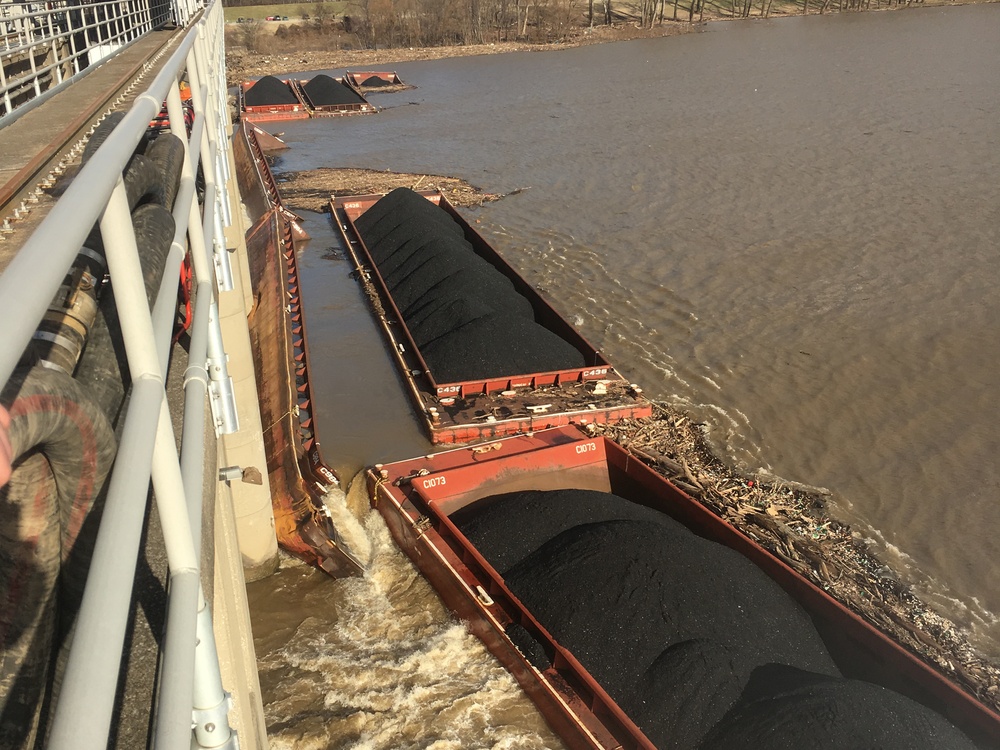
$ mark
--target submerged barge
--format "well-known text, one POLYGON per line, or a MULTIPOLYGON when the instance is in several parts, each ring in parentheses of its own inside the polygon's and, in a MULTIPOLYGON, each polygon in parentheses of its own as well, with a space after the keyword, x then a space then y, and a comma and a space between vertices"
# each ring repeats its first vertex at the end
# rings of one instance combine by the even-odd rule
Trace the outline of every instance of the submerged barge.
POLYGON ((344 77, 345 81, 362 92, 381 93, 391 93, 413 87, 403 81, 395 71, 363 71, 355 72, 347 71, 344 77))
POLYGON ((656 747, 569 649, 565 648, 512 591, 505 579, 460 529, 461 524, 490 506, 497 495, 514 491, 580 489, 610 493, 674 519, 695 534, 737 552, 762 571, 807 612, 844 677, 872 682, 935 712, 959 728, 981 748, 1000 745, 1000 716, 842 605, 786 563, 696 501, 616 443, 576 427, 564 427, 375 467, 367 475, 372 504, 385 519, 395 540, 430 581, 450 609, 468 623, 470 629, 517 679, 557 733, 573 748, 651 748, 656 747), (544 655, 541 659, 511 635, 516 630, 526 631, 544 655))
POLYGON ((582 366, 545 372, 524 372, 511 369, 501 375, 456 381, 443 380, 432 371, 379 267, 358 229, 357 221, 385 196, 373 195, 333 198, 330 210, 370 299, 373 309, 431 440, 437 444, 462 443, 571 424, 583 424, 649 416, 653 408, 640 389, 629 381, 510 266, 437 190, 417 193, 448 214, 476 255, 498 271, 529 304, 535 320, 544 330, 572 346, 581 356, 582 366))

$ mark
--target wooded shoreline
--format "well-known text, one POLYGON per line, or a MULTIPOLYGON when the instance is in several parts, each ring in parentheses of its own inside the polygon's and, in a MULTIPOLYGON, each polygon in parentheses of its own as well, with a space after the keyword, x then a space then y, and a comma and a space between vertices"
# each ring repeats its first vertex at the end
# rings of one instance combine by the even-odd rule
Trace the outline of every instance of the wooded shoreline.
MULTIPOLYGON (((672 36, 703 31, 711 23, 751 18, 760 19, 842 12, 904 11, 910 9, 994 2, 998 0, 969 0, 963 3, 944 0, 721 0, 717 3, 704 0, 686 0, 686 5, 672 5, 670 12, 664 13, 666 0, 637 0, 637 3, 617 3, 609 24, 598 18, 590 25, 586 9, 576 5, 569 20, 534 27, 512 37, 496 31, 493 41, 422 45, 396 44, 371 42, 366 49, 362 33, 346 31, 343 21, 320 21, 314 17, 286 22, 253 22, 227 25, 227 83, 232 86, 257 77, 303 71, 377 67, 391 69, 395 63, 456 57, 567 49, 593 44, 672 36), (656 4, 657 12, 651 15, 648 8, 656 4), (676 9, 678 20, 671 18, 676 9)), ((455 31, 452 38, 464 36, 455 31)))

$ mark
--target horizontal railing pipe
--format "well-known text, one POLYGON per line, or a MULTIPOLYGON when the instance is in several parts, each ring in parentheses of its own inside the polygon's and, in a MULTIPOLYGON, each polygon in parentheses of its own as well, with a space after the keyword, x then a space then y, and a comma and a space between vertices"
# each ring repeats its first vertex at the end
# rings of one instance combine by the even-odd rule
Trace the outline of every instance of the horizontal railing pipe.
POLYGON ((0 348, 0 383, 8 380, 51 300, 59 289, 66 271, 107 203, 107 199, 150 122, 160 110, 164 99, 193 41, 193 34, 186 37, 145 94, 139 96, 123 120, 81 170, 64 194, 10 263, 0 279, 0 318, 6 322, 5 339, 0 348))

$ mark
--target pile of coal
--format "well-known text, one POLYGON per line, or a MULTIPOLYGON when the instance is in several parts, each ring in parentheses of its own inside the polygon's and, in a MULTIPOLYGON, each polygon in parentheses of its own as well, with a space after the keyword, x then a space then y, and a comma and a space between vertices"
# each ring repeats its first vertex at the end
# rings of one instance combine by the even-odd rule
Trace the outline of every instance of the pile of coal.
POLYGON ((510 279, 479 255, 465 237, 462 227, 445 211, 406 187, 388 193, 354 222, 427 365, 438 384, 529 373, 580 368, 586 364, 581 353, 572 345, 535 321, 531 302, 517 291, 510 279))
POLYGON ((246 106, 269 106, 291 104, 299 104, 298 99, 287 84, 272 76, 265 76, 259 80, 243 94, 246 106))
POLYGON ((362 86, 372 88, 381 87, 385 87, 393 85, 392 83, 378 76, 373 75, 364 80, 361 84, 362 86))
MULTIPOLYGON (((452 518, 504 579, 510 589, 562 646, 567 647, 658 748, 698 748, 711 736, 710 750, 765 747, 757 741, 745 715, 762 710, 759 701, 742 711, 771 666, 777 665, 850 693, 856 683, 843 680, 807 614, 777 584, 741 554, 698 536, 664 514, 607 493, 584 490, 521 491, 487 498, 452 518)), ((523 627, 510 636, 537 668, 546 669, 545 655, 523 627)), ((790 731, 789 739, 766 747, 877 747, 871 744, 835 745, 790 731)), ((893 701, 871 704, 871 711, 900 711, 905 704, 915 716, 925 709, 885 690, 893 701)), ((837 726, 808 726, 810 732, 828 734, 832 742, 852 731, 837 720, 837 726)), ((764 729, 773 738, 785 732, 781 708, 764 729)), ((814 719, 838 708, 836 703, 813 708, 814 719)), ((832 688, 822 698, 841 694, 832 688)))
POLYGON ((311 79, 302 86, 314 106, 324 106, 354 104, 362 104, 365 100, 353 89, 338 80, 326 75, 322 74, 311 79))
POLYGON ((862 681, 818 675, 771 663, 755 670, 741 697, 707 736, 701 746, 701 750, 733 750, 752 747, 758 750, 782 750, 794 748, 809 748, 813 750, 840 750, 844 748, 905 748, 909 750, 973 750, 974 746, 962 733, 935 712, 888 689, 862 681))

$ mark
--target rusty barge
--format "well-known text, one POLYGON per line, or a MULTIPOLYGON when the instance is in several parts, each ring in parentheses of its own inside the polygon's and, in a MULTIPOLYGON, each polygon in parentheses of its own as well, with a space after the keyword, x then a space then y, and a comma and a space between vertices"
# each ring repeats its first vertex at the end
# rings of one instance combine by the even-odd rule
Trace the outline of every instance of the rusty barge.
POLYGON ((283 548, 334 576, 359 575, 363 566, 344 546, 323 500, 330 489, 339 486, 339 479, 323 458, 314 428, 307 334, 299 291, 296 242, 306 237, 297 216, 284 206, 253 124, 244 122, 233 140, 238 181, 252 223, 246 239, 255 304, 248 319, 255 361, 262 422, 277 537, 283 548))

